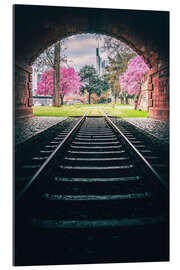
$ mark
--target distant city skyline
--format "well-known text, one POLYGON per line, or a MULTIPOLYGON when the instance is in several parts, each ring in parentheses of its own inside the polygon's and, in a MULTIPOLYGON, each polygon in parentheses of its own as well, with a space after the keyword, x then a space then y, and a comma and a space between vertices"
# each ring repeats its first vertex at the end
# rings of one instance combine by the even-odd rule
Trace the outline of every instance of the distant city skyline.
POLYGON ((95 34, 80 34, 78 35, 74 35, 64 40, 64 44, 67 49, 65 53, 68 59, 68 64, 73 67, 77 71, 78 71, 85 65, 94 65, 96 68, 96 49, 99 45, 99 50, 101 58, 103 59, 107 59, 107 55, 104 51, 103 53, 101 48, 102 48, 104 43, 103 36, 102 34, 100 39, 98 41, 95 34))

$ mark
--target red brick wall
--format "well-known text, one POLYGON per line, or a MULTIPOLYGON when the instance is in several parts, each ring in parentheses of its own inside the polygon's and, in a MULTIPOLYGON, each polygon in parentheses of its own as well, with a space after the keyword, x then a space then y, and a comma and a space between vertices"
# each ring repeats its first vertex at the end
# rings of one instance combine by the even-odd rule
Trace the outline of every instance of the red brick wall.
POLYGON ((32 115, 32 68, 30 67, 24 69, 18 66, 15 66, 14 71, 14 104, 15 116, 16 118, 21 117, 33 116, 32 115))
POLYGON ((153 66, 150 70, 149 72, 148 93, 148 101, 149 117, 151 118, 158 119, 164 121, 169 121, 169 70, 168 63, 164 61, 164 62, 161 61, 157 59, 155 59, 153 66))
POLYGON ((41 7, 30 5, 16 5, 14 9, 15 15, 15 61, 18 66, 24 67, 25 71, 16 68, 17 82, 15 93, 17 98, 16 115, 29 115, 32 110, 30 106, 31 102, 31 71, 25 67, 31 64, 41 52, 58 40, 75 34, 88 33, 96 33, 110 35, 124 42, 137 52, 145 61, 151 69, 149 73, 148 96, 149 96, 148 105, 150 117, 168 121, 169 110, 168 85, 168 65, 165 61, 165 58, 168 58, 169 44, 169 12, 128 10, 102 9, 86 8, 48 7, 41 7))

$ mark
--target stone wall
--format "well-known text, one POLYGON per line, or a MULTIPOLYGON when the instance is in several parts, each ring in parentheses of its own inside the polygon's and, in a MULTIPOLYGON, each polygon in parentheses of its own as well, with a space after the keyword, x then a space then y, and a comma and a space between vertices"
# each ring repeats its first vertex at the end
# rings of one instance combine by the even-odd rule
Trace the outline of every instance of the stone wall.
POLYGON ((32 69, 33 68, 29 67, 25 69, 20 67, 16 65, 14 68, 14 85, 13 89, 14 93, 14 108, 15 112, 14 113, 16 118, 19 117, 23 117, 32 116, 32 69))
POLYGON ((168 61, 163 61, 159 59, 156 58, 152 69, 151 68, 149 72, 148 89, 148 102, 149 116, 150 118, 159 119, 163 121, 169 121, 169 70, 168 61))

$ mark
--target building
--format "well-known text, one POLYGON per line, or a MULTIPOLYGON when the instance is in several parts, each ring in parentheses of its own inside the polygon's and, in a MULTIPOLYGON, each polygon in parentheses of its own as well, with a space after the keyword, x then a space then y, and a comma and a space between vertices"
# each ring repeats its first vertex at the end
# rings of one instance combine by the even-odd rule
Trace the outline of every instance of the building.
POLYGON ((105 73, 105 69, 107 65, 107 60, 101 58, 99 52, 99 45, 97 49, 96 47, 96 67, 97 71, 100 76, 104 74, 105 73))
POLYGON ((52 96, 33 96, 33 106, 52 106, 52 96))
POLYGON ((87 104, 87 99, 84 97, 77 95, 73 95, 71 96, 65 96, 64 99, 64 105, 78 105, 87 104))
POLYGON ((40 82, 41 81, 41 77, 44 71, 48 69, 48 67, 46 66, 44 66, 39 69, 35 66, 32 66, 32 93, 34 97, 36 94, 37 86, 38 82, 40 82))
POLYGON ((96 48, 96 68, 99 75, 100 75, 101 71, 101 59, 99 53, 99 48, 96 48))
POLYGON ((107 61, 108 60, 104 59, 101 64, 102 75, 105 73, 105 69, 107 65, 107 61))
POLYGON ((41 80, 42 72, 39 72, 37 68, 33 66, 32 67, 32 93, 34 97, 36 94, 37 87, 37 83, 41 80))
POLYGON ((33 66, 32 67, 32 96, 33 106, 52 106, 52 97, 50 96, 36 96, 37 84, 41 81, 41 77, 43 73, 47 68, 45 65, 43 69, 42 67, 40 72, 37 67, 33 66))

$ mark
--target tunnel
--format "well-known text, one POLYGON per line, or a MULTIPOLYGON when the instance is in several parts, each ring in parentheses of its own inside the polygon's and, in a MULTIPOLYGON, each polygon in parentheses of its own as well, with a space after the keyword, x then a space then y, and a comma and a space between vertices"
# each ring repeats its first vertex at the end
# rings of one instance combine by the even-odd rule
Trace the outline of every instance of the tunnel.
POLYGON ((94 33, 108 35, 120 40, 125 43, 144 59, 149 68, 148 77, 148 103, 149 117, 165 121, 169 121, 169 12, 163 11, 122 10, 116 9, 85 8, 71 7, 37 6, 29 5, 13 5, 14 29, 14 52, 13 75, 14 114, 16 119, 27 117, 32 117, 32 70, 31 66, 33 62, 44 50, 57 41, 75 34, 90 33, 94 33))

